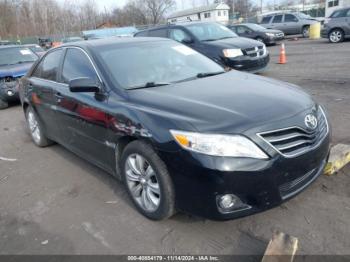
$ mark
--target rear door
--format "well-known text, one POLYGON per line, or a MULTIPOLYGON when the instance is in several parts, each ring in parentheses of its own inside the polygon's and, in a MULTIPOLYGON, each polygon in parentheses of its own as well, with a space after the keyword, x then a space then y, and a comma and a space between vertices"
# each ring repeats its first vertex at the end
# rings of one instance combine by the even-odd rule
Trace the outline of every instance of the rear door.
POLYGON ((280 15, 275 15, 272 20, 271 24, 271 28, 274 29, 282 30, 284 32, 283 20, 283 16, 282 14, 280 15))
MULTIPOLYGON (((86 52, 79 48, 67 48, 62 66, 62 70, 60 76, 61 86, 56 89, 57 105, 57 114, 61 126, 60 130, 63 138, 63 144, 70 149, 94 163, 106 169, 111 168, 110 163, 113 163, 114 149, 108 142, 108 133, 109 117, 106 113, 108 104, 106 96, 99 96, 94 93, 72 93, 69 89, 69 82, 74 79, 87 77, 93 79, 98 83, 102 82, 90 58, 86 52)), ((108 171, 114 171, 109 169, 108 171)))
POLYGON ((62 60, 63 50, 61 49, 56 49, 56 50, 49 52, 41 61, 37 66, 29 79, 28 88, 28 93, 31 99, 32 105, 43 125, 46 131, 46 135, 51 138, 55 140, 59 140, 59 133, 58 128, 59 124, 57 121, 55 113, 56 99, 53 91, 56 87, 60 85, 57 81, 58 71, 62 60))

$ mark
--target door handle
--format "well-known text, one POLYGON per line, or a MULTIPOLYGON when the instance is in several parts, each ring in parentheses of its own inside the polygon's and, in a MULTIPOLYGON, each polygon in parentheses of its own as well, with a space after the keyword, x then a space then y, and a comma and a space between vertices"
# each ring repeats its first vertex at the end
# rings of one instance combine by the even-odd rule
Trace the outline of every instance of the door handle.
POLYGON ((60 93, 56 93, 55 96, 58 101, 60 101, 64 98, 60 93))

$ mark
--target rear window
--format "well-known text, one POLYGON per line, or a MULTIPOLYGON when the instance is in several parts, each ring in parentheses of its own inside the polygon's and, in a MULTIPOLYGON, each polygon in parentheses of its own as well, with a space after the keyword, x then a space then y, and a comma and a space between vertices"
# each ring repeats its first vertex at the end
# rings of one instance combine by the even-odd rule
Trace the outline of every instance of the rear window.
POLYGON ((140 32, 134 35, 137 37, 147 37, 148 35, 148 31, 144 31, 140 32))
POLYGON ((165 29, 157 29, 159 30, 155 30, 149 31, 149 36, 154 37, 158 37, 167 38, 167 30, 165 29))
POLYGON ((270 21, 272 17, 273 16, 267 16, 263 18, 261 22, 263 24, 268 24, 270 21))

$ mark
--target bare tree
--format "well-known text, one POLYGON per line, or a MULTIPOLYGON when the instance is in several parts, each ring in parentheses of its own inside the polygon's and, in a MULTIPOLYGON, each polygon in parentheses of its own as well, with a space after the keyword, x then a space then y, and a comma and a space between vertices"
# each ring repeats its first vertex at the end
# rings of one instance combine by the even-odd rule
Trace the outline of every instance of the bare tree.
POLYGON ((150 18, 150 22, 153 24, 157 24, 163 19, 166 12, 172 8, 175 7, 176 4, 174 0, 139 0, 139 4, 144 7, 150 18))

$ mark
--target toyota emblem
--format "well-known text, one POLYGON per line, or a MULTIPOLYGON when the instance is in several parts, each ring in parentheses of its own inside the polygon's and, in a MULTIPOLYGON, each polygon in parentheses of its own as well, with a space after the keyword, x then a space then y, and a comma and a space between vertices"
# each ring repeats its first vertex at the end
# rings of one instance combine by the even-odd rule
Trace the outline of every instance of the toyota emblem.
POLYGON ((304 122, 305 122, 306 127, 307 127, 312 130, 315 130, 316 129, 318 125, 318 121, 315 115, 311 114, 308 114, 305 118, 304 122))

